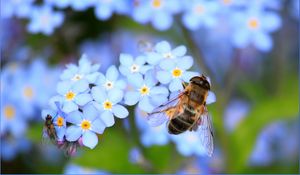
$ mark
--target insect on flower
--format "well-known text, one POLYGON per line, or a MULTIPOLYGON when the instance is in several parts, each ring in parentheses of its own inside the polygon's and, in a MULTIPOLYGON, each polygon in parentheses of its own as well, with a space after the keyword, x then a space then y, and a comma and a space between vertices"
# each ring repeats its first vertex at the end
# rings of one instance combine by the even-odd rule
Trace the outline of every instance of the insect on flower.
POLYGON ((57 136, 53 121, 53 117, 52 116, 48 114, 46 117, 44 127, 44 133, 48 135, 46 136, 54 143, 56 142, 57 138, 57 136))
POLYGON ((176 97, 165 104, 160 106, 147 116, 148 121, 151 126, 158 126, 168 121, 167 125, 169 134, 177 135, 189 130, 190 131, 196 131, 200 128, 200 135, 202 143, 207 152, 208 155, 211 156, 213 152, 213 136, 211 119, 206 106, 207 102, 210 102, 211 98, 216 98, 211 91, 210 93, 210 84, 209 79, 202 75, 200 76, 196 76, 190 79, 190 83, 187 85, 183 84, 184 90, 176 97), (208 98, 209 93, 211 97, 208 98))

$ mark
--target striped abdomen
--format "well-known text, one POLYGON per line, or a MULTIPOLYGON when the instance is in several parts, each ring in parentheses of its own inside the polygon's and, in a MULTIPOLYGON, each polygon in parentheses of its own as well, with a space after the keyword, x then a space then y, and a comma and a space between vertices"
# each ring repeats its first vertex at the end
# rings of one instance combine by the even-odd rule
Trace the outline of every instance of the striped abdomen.
POLYGON ((194 125, 195 121, 195 112, 191 109, 185 108, 184 111, 177 116, 170 120, 168 126, 168 131, 170 134, 174 134, 176 135, 184 132, 191 128, 194 125))

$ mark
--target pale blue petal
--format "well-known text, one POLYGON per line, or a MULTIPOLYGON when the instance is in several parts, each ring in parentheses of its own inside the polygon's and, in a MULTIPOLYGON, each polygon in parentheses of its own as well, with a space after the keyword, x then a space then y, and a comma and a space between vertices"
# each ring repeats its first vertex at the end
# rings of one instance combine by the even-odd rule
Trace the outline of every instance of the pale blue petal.
POLYGON ((122 75, 127 76, 131 73, 128 67, 121 65, 120 64, 119 71, 120 71, 122 75))
POLYGON ((138 101, 140 98, 140 93, 135 91, 131 92, 128 92, 126 93, 124 98, 125 102, 124 103, 128 105, 135 105, 138 101))
POLYGON ((66 132, 66 128, 64 127, 60 127, 56 126, 55 129, 56 129, 56 133, 58 138, 58 141, 63 141, 64 139, 65 134, 66 132))
POLYGON ((164 95, 168 95, 169 92, 167 88, 160 86, 159 87, 155 87, 151 88, 150 92, 150 96, 160 94, 164 95))
POLYGON ((75 103, 81 106, 82 106, 93 100, 91 95, 89 94, 78 94, 80 95, 76 95, 75 99, 75 103))
POLYGON ((80 127, 79 126, 71 125, 73 126, 69 126, 66 131, 66 140, 73 142, 73 141, 77 141, 82 134, 82 131, 80 127))
POLYGON ((56 96, 52 97, 49 101, 49 107, 50 105, 51 109, 55 109, 56 111, 57 108, 55 103, 58 102, 61 104, 63 103, 64 100, 65 102, 65 98, 61 96, 56 96))
POLYGON ((196 77, 194 76, 199 76, 199 73, 198 72, 186 71, 185 71, 182 76, 182 80, 185 82, 189 82, 191 78, 196 77))
POLYGON ((173 59, 164 59, 160 62, 159 66, 164 70, 170 71, 176 67, 175 62, 175 60, 173 59))
POLYGON ((119 80, 115 82, 115 87, 123 90, 124 89, 125 89, 127 84, 126 83, 124 80, 119 80))
POLYGON ((99 114, 95 107, 91 104, 89 104, 83 107, 83 118, 84 118, 90 121, 94 121, 99 114))
POLYGON ((128 78, 128 82, 134 86, 136 87, 134 88, 140 88, 143 84, 144 81, 142 75, 140 74, 131 74, 133 75, 129 75, 128 78))
POLYGON ((168 100, 167 96, 165 96, 160 94, 158 95, 152 95, 150 98, 151 104, 153 104, 155 106, 159 106, 167 102, 168 100))
POLYGON ((176 78, 177 79, 173 79, 169 85, 169 87, 170 91, 174 92, 175 91, 182 90, 183 88, 181 80, 176 78))
POLYGON ((85 76, 85 79, 87 79, 89 83, 95 83, 100 73, 98 72, 93 72, 95 73, 91 73, 85 76))
POLYGON ((134 62, 136 62, 134 63, 140 66, 144 65, 146 61, 146 57, 144 56, 138 56, 134 62))
POLYGON ((91 149, 92 149, 96 146, 98 142, 98 138, 96 134, 94 132, 90 131, 85 131, 83 134, 82 139, 84 147, 85 146, 90 148, 91 149))
POLYGON ((147 60, 146 60, 150 65, 154 65, 158 64, 161 59, 163 59, 162 55, 157 53, 151 52, 149 53, 147 53, 147 60))
POLYGON ((77 111, 74 111, 72 112, 66 116, 66 121, 70 123, 76 124, 80 124, 82 122, 83 118, 83 114, 81 112, 77 111))
POLYGON ((153 71, 148 71, 145 76, 145 83, 148 87, 152 87, 156 85, 158 81, 156 80, 155 75, 153 71))
POLYGON ((57 113, 53 110, 52 110, 46 109, 48 110, 42 110, 41 114, 42 112, 42 117, 44 121, 47 116, 48 115, 52 116, 52 117, 56 116, 57 113))
POLYGON ((76 94, 86 91, 89 89, 89 84, 87 80, 83 79, 82 79, 78 81, 77 81, 73 84, 72 89, 76 94))
POLYGON ((92 122, 91 130, 99 134, 102 134, 103 133, 105 129, 105 125, 101 119, 99 118, 98 118, 92 122))
POLYGON ((106 74, 106 78, 110 81, 114 81, 112 82, 116 81, 119 75, 117 68, 114 66, 110 66, 107 71, 106 74))
POLYGON ((149 113, 153 111, 154 107, 150 102, 149 98, 146 96, 142 98, 138 105, 139 108, 144 111, 149 113))
POLYGON ((96 80, 95 84, 101 86, 106 82, 106 77, 102 74, 100 73, 98 76, 97 80, 96 80))
POLYGON ((155 50, 160 53, 166 53, 171 51, 171 47, 169 43, 166 41, 162 41, 158 43, 155 45, 155 50))
POLYGON ((70 82, 66 81, 62 82, 59 82, 57 85, 57 92, 61 95, 65 95, 70 89, 72 84, 70 82))
POLYGON ((196 16, 191 13, 187 13, 182 16, 182 21, 184 25, 185 26, 189 29, 191 30, 195 30, 199 28, 201 24, 201 23, 200 19, 196 17, 196 16))
POLYGON ((149 71, 152 70, 153 70, 154 67, 150 65, 145 65, 144 67, 143 65, 140 69, 140 73, 144 74, 149 71))
POLYGON ((100 118, 104 123, 106 126, 106 127, 110 127, 114 125, 115 121, 114 120, 113 114, 109 111, 104 111, 100 116, 100 118))
POLYGON ((173 22, 173 20, 172 15, 164 11, 159 12, 155 13, 154 14, 154 15, 152 19, 152 23, 154 27, 155 28, 159 30, 166 30, 170 28, 173 22))
POLYGON ((133 61, 133 57, 131 55, 127 54, 120 54, 120 63, 123 65, 128 67, 132 65, 133 61))
POLYGON ((280 17, 280 16, 275 13, 271 12, 268 12, 261 16, 262 20, 261 19, 262 23, 262 28, 266 31, 272 32, 275 31, 281 27, 282 23, 280 17))
POLYGON ((98 5, 95 9, 95 14, 98 19, 102 20, 106 20, 111 17, 112 13, 112 11, 110 7, 103 4, 98 5))
POLYGON ((160 83, 165 84, 169 83, 172 79, 172 76, 170 72, 162 71, 158 71, 157 74, 156 78, 157 78, 160 83))
POLYGON ((92 101, 91 104, 100 112, 102 112, 104 110, 103 105, 102 103, 97 103, 99 102, 92 101))
POLYGON ((245 30, 239 30, 235 32, 233 36, 233 43, 236 47, 240 48, 244 48, 249 44, 250 38, 249 32, 245 30))
POLYGON ((266 52, 271 50, 272 46, 273 46, 272 39, 269 35, 261 32, 258 32, 254 35, 253 40, 254 44, 259 50, 264 51, 266 52))
POLYGON ((107 95, 104 89, 98 86, 96 86, 92 88, 91 93, 94 100, 100 103, 104 102, 107 98, 107 95))
POLYGON ((69 113, 78 109, 78 106, 72 101, 66 101, 63 105, 62 111, 66 113, 69 113))
POLYGON ((177 57, 181 57, 185 55, 187 51, 186 47, 182 45, 180 46, 179 46, 172 50, 172 55, 175 55, 177 57))
POLYGON ((178 63, 177 64, 178 67, 183 70, 186 70, 192 67, 193 63, 193 58, 189 56, 185 56, 185 57, 179 59, 178 63))
POLYGON ((123 97, 123 91, 119 89, 113 89, 109 91, 108 94, 108 99, 114 104, 115 104, 121 101, 123 97))
POLYGON ((208 94, 206 101, 206 104, 210 104, 216 102, 216 95, 211 91, 209 91, 208 94))
POLYGON ((115 116, 119 118, 126 118, 129 114, 128 110, 124 107, 120 105, 114 105, 112 109, 115 116))

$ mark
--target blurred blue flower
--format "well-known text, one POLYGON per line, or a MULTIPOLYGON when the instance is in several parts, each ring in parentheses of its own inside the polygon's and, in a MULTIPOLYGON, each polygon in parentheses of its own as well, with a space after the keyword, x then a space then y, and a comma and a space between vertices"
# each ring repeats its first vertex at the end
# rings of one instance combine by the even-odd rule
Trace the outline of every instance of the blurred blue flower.
POLYGON ((60 95, 61 96, 56 96, 49 100, 52 102, 56 101, 62 104, 62 110, 67 113, 69 113, 73 111, 78 110, 79 107, 85 105, 92 100, 91 94, 89 92, 89 85, 87 81, 83 79, 79 80, 72 84, 69 83, 71 82, 66 82, 68 81, 58 83, 57 87, 57 91, 60 95))
POLYGON ((146 118, 148 114, 137 107, 135 109, 135 122, 137 126, 140 131, 140 139, 142 144, 147 147, 154 145, 164 145, 168 143, 170 139, 169 136, 166 126, 167 125, 161 125, 157 127, 151 127, 148 123, 146 118))
POLYGON ((73 164, 69 164, 65 167, 64 172, 64 174, 108 174, 107 172, 100 170, 89 168, 84 167, 77 165, 73 164))
POLYGON ((300 14, 300 10, 299 5, 300 7, 300 1, 298 0, 293 0, 289 2, 290 13, 299 23, 300 14))
POLYGON ((262 51, 270 51, 273 45, 272 40, 270 33, 278 30, 281 26, 281 21, 280 17, 277 13, 269 11, 264 11, 260 9, 251 8, 246 11, 242 12, 236 12, 232 17, 233 26, 234 28, 232 41, 234 45, 239 48, 244 48, 250 44, 252 44, 258 49, 262 51))
POLYGON ((65 8, 69 6, 71 2, 71 0, 44 0, 46 4, 47 5, 51 5, 61 8, 65 8))
POLYGON ((175 59, 183 57, 186 53, 187 50, 185 46, 181 45, 182 46, 177 46, 176 48, 172 49, 170 45, 167 41, 163 41, 159 42, 155 45, 154 50, 153 52, 150 52, 146 54, 147 56, 147 60, 145 61, 151 65, 156 65, 162 62, 168 62, 163 64, 168 64, 169 62, 173 62, 174 60, 175 59))
POLYGON ((10 18, 14 16, 21 18, 28 17, 31 12, 33 5, 33 4, 35 0, 1 0, 1 18, 10 18))
POLYGON ((190 156, 195 155, 200 156, 207 155, 207 153, 205 149, 202 145, 202 141, 200 135, 201 130, 199 130, 195 132, 194 131, 190 132, 185 132, 179 135, 170 135, 170 136, 172 140, 176 145, 178 152, 184 156, 190 156))
POLYGON ((283 4, 283 0, 250 0, 252 1, 244 0, 240 0, 240 2, 239 3, 247 8, 255 8, 265 10, 279 10, 281 9, 283 4))
POLYGON ((152 1, 144 0, 139 0, 139 1, 134 2, 132 15, 134 20, 142 24, 147 24, 145 23, 151 22, 154 28, 158 29, 159 30, 166 30, 170 28, 173 22, 173 15, 174 15, 180 12, 181 8, 180 2, 177 0, 150 0, 152 1))
POLYGON ((185 27, 186 27, 191 30, 195 30, 200 28, 201 27, 205 27, 209 28, 215 26, 217 23, 217 18, 216 13, 221 10, 220 7, 221 7, 218 3, 217 1, 201 0, 193 0, 192 2, 188 1, 187 1, 183 4, 184 6, 184 13, 182 17, 182 21, 185 27))
POLYGON ((168 96, 169 94, 168 89, 162 86, 156 86, 158 82, 157 81, 152 71, 148 71, 145 75, 145 79, 141 74, 138 74, 132 75, 128 77, 128 82, 132 85, 134 90, 132 91, 127 91, 124 98, 125 102, 125 104, 130 105, 134 105, 138 102, 138 107, 142 110, 147 112, 151 112, 154 108, 162 104, 168 100, 168 96))
POLYGON ((147 70, 151 69, 151 66, 147 65, 145 65, 146 61, 146 60, 145 56, 138 56, 134 61, 134 59, 131 55, 127 54, 121 54, 120 57, 120 61, 121 65, 120 65, 119 69, 122 74, 127 77, 128 76, 132 74, 138 74, 136 73, 145 74, 147 70))
POLYGON ((172 92, 176 91, 181 90, 183 89, 182 82, 189 82, 190 79, 195 76, 200 75, 196 72, 189 71, 185 71, 193 66, 193 61, 192 57, 186 56, 173 62, 169 61, 161 62, 160 66, 163 70, 157 72, 157 73, 156 77, 160 83, 165 84, 169 84, 169 90, 172 92))
POLYGON ((95 83, 98 86, 103 88, 108 91, 111 90, 115 89, 124 90, 126 87, 126 82, 122 79, 119 78, 119 73, 117 68, 113 65, 109 67, 106 73, 106 76, 102 75, 104 74, 99 74, 99 75, 95 83))
POLYGON ((31 11, 29 15, 29 19, 30 21, 27 27, 28 31, 32 33, 38 33, 40 32, 46 35, 49 35, 53 33, 55 28, 61 26, 64 20, 64 14, 61 12, 55 11, 49 6, 44 5, 44 6, 35 7, 31 9, 31 11))
POLYGON ((80 136, 82 136, 82 141, 83 145, 88 147, 92 149, 96 146, 98 142, 98 138, 96 134, 101 134, 104 132, 105 126, 104 124, 98 116, 99 116, 99 114, 92 104, 88 104, 82 108, 82 112, 76 111, 70 113, 66 118, 67 122, 74 124, 75 125, 68 126, 66 132, 66 140, 71 141, 71 142, 79 140, 80 136))
POLYGON ((225 111, 224 116, 224 124, 226 129, 230 132, 234 131, 234 130, 242 120, 246 117, 248 113, 250 108, 248 103, 244 101, 240 100, 234 100, 229 103, 225 111))
POLYGON ((9 137, 1 138, 1 160, 8 161, 12 161, 16 156, 16 155, 20 153, 29 151, 30 147, 31 149, 31 144, 29 140, 22 136, 18 136, 20 137, 14 138, 9 137))
POLYGON ((216 172, 211 171, 209 165, 209 161, 206 157, 202 157, 198 156, 188 163, 179 169, 176 174, 211 174, 216 172))
POLYGON ((99 111, 101 113, 100 118, 105 124, 108 127, 113 126, 115 122, 114 120, 114 116, 118 117, 119 118, 126 118, 129 114, 128 110, 124 107, 117 103, 120 103, 123 97, 123 93, 121 90, 117 89, 113 89, 107 92, 101 87, 96 86, 92 88, 91 92, 92 96, 95 101, 93 101, 93 104, 99 111))
POLYGON ((85 54, 83 54, 80 59, 79 62, 78 66, 77 66, 73 64, 69 64, 67 65, 67 69, 65 70, 64 71, 61 76, 60 75, 61 80, 66 81, 76 82, 81 79, 86 80, 90 83, 95 83, 95 82, 97 78, 100 73, 96 71, 99 69, 100 65, 98 64, 93 64, 90 62, 85 54))
POLYGON ((109 19, 112 15, 114 11, 119 14, 126 14, 129 10, 129 5, 130 1, 128 0, 118 1, 120 0, 96 0, 93 5, 95 6, 95 14, 97 18, 101 20, 105 20, 109 19))
POLYGON ((77 11, 82 11, 86 10, 91 7, 92 7, 93 3, 97 0, 83 0, 85 1, 81 0, 69 0, 70 5, 72 8, 73 9, 77 11))

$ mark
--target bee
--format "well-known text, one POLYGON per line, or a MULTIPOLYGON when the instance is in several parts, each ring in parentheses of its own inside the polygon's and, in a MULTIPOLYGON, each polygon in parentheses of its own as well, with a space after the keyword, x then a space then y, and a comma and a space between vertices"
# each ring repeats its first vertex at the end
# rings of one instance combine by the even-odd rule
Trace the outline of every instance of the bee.
POLYGON ((167 122, 167 127, 170 134, 178 135, 186 131, 195 131, 199 132, 200 137, 204 147, 207 151, 207 155, 211 156, 213 151, 213 135, 211 119, 207 109, 206 104, 213 102, 215 98, 214 94, 210 91, 211 85, 209 79, 203 75, 191 78, 188 84, 183 84, 184 89, 179 95, 153 110, 147 117, 148 121, 151 126, 158 126, 166 122, 167 122))
POLYGON ((48 113, 45 119, 44 128, 44 137, 46 137, 50 139, 51 141, 55 143, 57 139, 57 136, 55 128, 53 121, 53 117, 50 115, 48 113))

